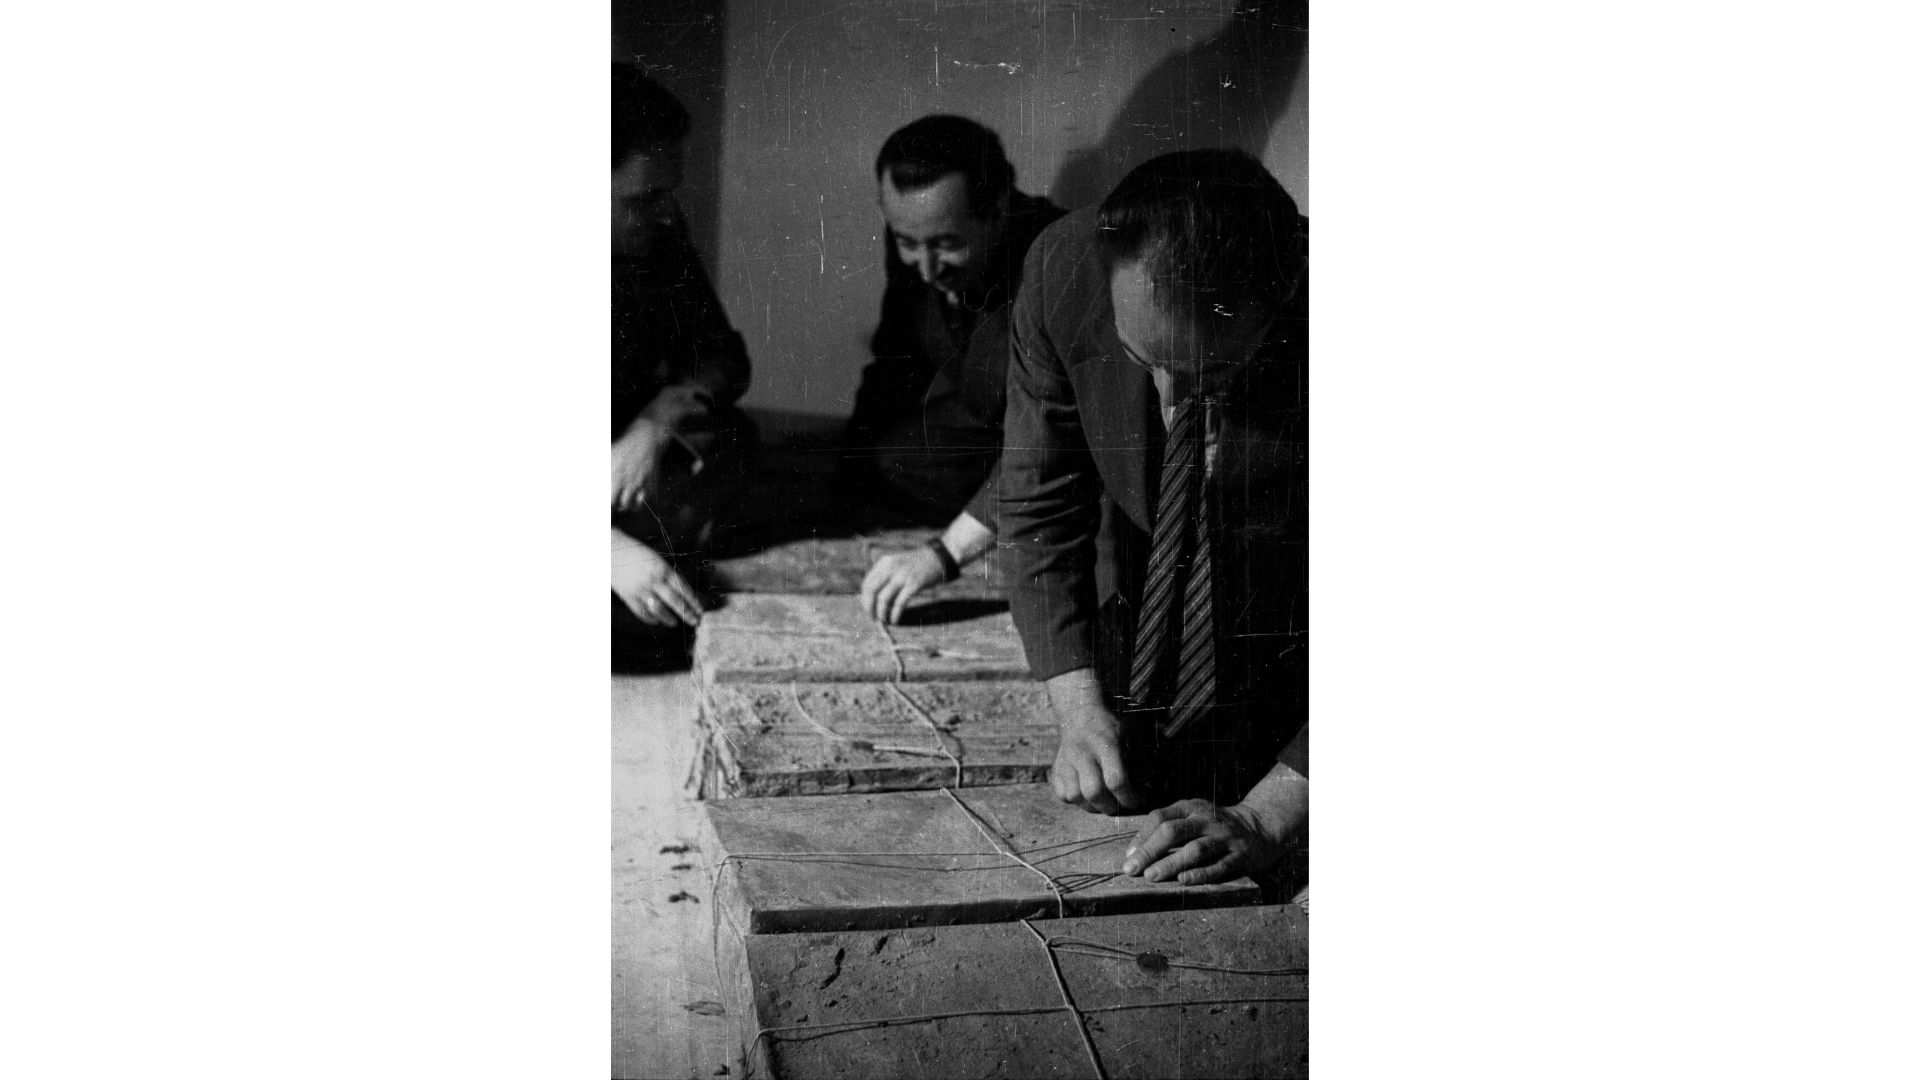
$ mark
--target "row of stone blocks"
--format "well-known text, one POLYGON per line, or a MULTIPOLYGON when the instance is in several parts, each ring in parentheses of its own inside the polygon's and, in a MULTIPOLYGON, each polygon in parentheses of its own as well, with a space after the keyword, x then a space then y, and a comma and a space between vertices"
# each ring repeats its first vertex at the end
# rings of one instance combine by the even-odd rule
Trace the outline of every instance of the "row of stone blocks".
POLYGON ((1306 1075, 1306 919, 1301 907, 1277 903, 1300 884, 1295 870, 1267 880, 1184 887, 1116 874, 1118 861, 1142 820, 1097 816, 1060 804, 1044 783, 872 794, 727 800, 706 803, 702 848, 711 874, 714 948, 729 1013, 739 1018, 748 1075, 785 1077, 1014 1076, 1296 1077, 1306 1075))
POLYGON ((1298 890, 1300 872, 1197 888, 1153 883, 1115 873, 1140 819, 1095 816, 1057 802, 1045 782, 1057 743, 1042 689, 1030 680, 1005 605, 979 595, 935 594, 898 627, 881 627, 865 617, 853 595, 737 593, 702 623, 694 664, 703 699, 691 784, 702 798, 715 956, 751 1077, 1305 1076, 1305 911, 1278 902, 1298 890))
POLYGON ((1058 744, 1041 688, 1029 678, 1017 635, 1002 601, 939 599, 918 605, 904 625, 882 626, 863 614, 856 596, 737 594, 702 622, 693 661, 702 701, 688 784, 700 798, 890 791, 1044 780, 1058 744))

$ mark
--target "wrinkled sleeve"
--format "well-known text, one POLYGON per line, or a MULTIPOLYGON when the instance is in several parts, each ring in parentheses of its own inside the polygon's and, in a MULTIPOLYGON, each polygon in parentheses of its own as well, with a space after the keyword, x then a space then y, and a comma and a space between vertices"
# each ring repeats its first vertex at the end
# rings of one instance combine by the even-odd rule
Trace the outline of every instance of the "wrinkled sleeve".
POLYGON ((1007 409, 1010 353, 1012 346, 1011 322, 1012 304, 993 312, 981 326, 976 328, 969 346, 969 368, 964 389, 968 412, 992 431, 995 454, 993 464, 964 508, 967 514, 998 534, 998 492, 1001 469, 1000 449, 1005 445, 1004 421, 1007 409), (974 355, 975 348, 984 349, 985 355, 974 355))
POLYGON ((966 513, 995 533, 999 532, 998 517, 999 506, 998 485, 1001 469, 1001 459, 997 459, 988 475, 964 508, 966 513))
POLYGON ((1009 565, 1009 599, 1033 677, 1042 679, 1093 664, 1096 603, 1093 566, 1098 515, 1098 486, 1059 343, 1048 334, 1048 302, 1058 296, 1047 276, 1047 237, 1031 248, 1025 269, 1027 284, 1014 304, 1008 375, 1004 446, 998 471, 998 544, 1009 565))
POLYGON ((689 244, 688 288, 694 323, 691 364, 685 380, 708 391, 717 404, 732 404, 745 393, 750 382, 751 368, 743 338, 731 324, 706 271, 689 244))

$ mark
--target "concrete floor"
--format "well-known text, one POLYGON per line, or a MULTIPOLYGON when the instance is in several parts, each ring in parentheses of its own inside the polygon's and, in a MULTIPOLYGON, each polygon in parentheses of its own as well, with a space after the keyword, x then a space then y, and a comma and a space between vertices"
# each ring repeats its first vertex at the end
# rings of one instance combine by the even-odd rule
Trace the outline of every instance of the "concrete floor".
POLYGON ((711 953, 711 899, 707 871, 699 851, 663 852, 663 848, 697 844, 696 804, 682 793, 689 747, 685 742, 697 709, 696 691, 688 673, 646 676, 614 676, 612 690, 612 882, 612 1076, 618 1080, 741 1077, 738 1019, 727 1015, 704 1015, 686 1006, 722 1000, 711 953))

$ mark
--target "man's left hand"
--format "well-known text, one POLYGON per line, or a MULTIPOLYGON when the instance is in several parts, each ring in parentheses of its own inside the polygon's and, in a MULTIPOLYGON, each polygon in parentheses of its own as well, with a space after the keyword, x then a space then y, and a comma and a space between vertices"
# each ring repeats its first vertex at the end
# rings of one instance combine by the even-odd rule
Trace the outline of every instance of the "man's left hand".
POLYGON ((1155 881, 1177 880, 1181 885, 1201 885, 1227 881, 1265 869, 1280 858, 1283 838, 1256 810, 1244 804, 1222 807, 1203 799, 1187 799, 1152 812, 1128 848, 1121 871, 1155 881))

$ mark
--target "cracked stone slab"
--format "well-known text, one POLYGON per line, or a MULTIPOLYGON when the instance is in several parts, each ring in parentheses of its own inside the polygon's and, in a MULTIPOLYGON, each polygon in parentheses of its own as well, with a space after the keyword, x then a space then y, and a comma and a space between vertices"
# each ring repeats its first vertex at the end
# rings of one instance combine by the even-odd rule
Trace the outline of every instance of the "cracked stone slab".
POLYGON ((901 624, 883 628, 860 610, 859 597, 745 593, 729 596, 726 605, 703 616, 695 647, 694 669, 705 686, 731 682, 847 682, 851 681, 1020 680, 1030 676, 1021 645, 1004 602, 936 597, 912 604, 901 624))
POLYGON ((703 804, 705 845, 715 871, 714 900, 723 922, 737 933, 778 933, 822 930, 911 928, 952 924, 1073 916, 1258 904, 1277 897, 1247 878, 1212 885, 1188 886, 1117 875, 1127 843, 1143 824, 1144 815, 1107 817, 1062 804, 1045 783, 952 790, 723 800, 703 804), (1033 864, 1033 870, 1002 854, 981 826, 989 829, 1002 847, 1033 864), (1063 886, 1058 895, 1036 869, 1063 886))
POLYGON ((1057 919, 1031 925, 1052 942, 1060 973, 1056 983, 1046 946, 1020 923, 928 927, 912 930, 749 935, 729 942, 718 959, 753 1075, 792 1078, 1091 1076, 1097 1073, 1060 991, 1065 983, 1105 1075, 1112 1077, 1307 1077, 1307 914, 1295 905, 1057 919), (874 1027, 858 1022, 935 1016, 874 1027), (1020 1015, 980 1015, 979 1010, 1030 1010, 1020 1015))
POLYGON ((1024 679, 1016 682, 721 683, 708 687, 700 718, 706 753, 693 787, 701 798, 757 797, 891 791, 1045 781, 1058 745, 1058 732, 1041 685, 1024 679))

